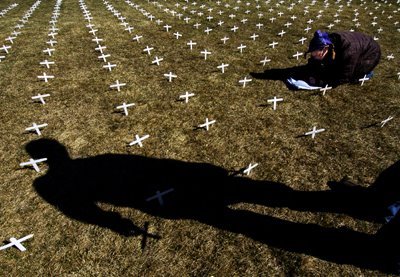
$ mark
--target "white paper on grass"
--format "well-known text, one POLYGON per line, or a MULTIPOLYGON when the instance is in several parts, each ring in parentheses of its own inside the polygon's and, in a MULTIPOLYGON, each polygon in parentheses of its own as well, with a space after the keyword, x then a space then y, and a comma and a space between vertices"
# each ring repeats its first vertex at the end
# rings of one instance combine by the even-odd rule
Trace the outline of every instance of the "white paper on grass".
POLYGON ((311 90, 318 90, 322 88, 323 87, 311 86, 306 82, 302 80, 296 80, 292 78, 288 78, 290 79, 287 79, 287 82, 292 85, 298 89, 311 90))

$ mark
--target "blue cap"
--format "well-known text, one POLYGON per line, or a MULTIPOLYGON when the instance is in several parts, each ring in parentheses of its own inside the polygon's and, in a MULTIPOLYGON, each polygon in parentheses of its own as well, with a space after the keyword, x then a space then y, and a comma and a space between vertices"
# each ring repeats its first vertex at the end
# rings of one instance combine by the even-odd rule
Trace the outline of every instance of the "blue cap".
POLYGON ((309 47, 307 52, 312 52, 316 50, 322 50, 324 47, 332 44, 332 42, 329 37, 327 32, 323 32, 319 30, 317 30, 314 34, 314 36, 310 42, 309 47))

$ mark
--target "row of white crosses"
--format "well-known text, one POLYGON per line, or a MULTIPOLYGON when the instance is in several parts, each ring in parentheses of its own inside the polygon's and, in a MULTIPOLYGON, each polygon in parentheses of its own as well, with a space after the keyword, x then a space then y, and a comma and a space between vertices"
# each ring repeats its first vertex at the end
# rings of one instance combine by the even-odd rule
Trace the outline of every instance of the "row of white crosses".
POLYGON ((4 17, 7 13, 19 5, 18 3, 14 3, 12 4, 11 4, 6 8, 0 11, 0 17, 4 17))
POLYGON ((18 24, 14 27, 14 29, 11 33, 5 40, 8 43, 1 46, 0 47, 0 62, 4 60, 12 47, 13 46, 11 46, 17 38, 22 32, 22 30, 25 26, 26 23, 28 23, 29 19, 32 15, 35 10, 37 9, 41 2, 41 0, 38 0, 28 9, 22 17, 22 18, 18 20, 18 24), (11 45, 8 44, 9 42, 11 45))
MULTIPOLYGON (((107 46, 103 46, 98 42, 102 42, 104 40, 97 37, 96 34, 98 30, 93 28, 96 26, 92 22, 93 18, 84 1, 85 0, 80 0, 80 7, 84 15, 85 19, 88 23, 87 27, 91 30, 89 32, 95 37, 93 40, 97 45, 96 49, 102 53, 102 57, 106 63, 106 56, 103 51, 107 46)), ((150 136, 147 134, 141 137, 136 134, 134 140, 129 143, 129 146, 137 145, 140 147, 144 147, 142 142, 150 136)), ((109 4, 104 3, 108 5, 107 9, 114 13, 114 15, 122 22, 120 23, 125 23, 125 18, 109 4)), ((125 103, 125 102, 115 108, 122 109, 125 115, 128 116, 128 108, 136 105, 133 103, 125 103)), ((117 79, 116 82, 110 85, 110 89, 115 89, 119 92, 122 87, 126 86, 126 83, 122 83, 117 79)), ((128 33, 133 27, 128 24, 120 24, 125 27, 130 26, 128 33)), ((110 62, 105 66, 108 66, 109 71, 111 71, 110 62)))
MULTIPOLYGON (((51 18, 49 22, 50 26, 48 35, 49 41, 45 42, 53 47, 57 42, 55 39, 57 35, 58 28, 56 26, 57 21, 60 14, 60 7, 62 3, 62 0, 57 0, 51 18)), ((47 123, 39 124, 33 122, 31 126, 24 129, 29 132, 34 131, 37 135, 41 136, 41 129, 49 125, 47 123)), ((46 104, 45 99, 51 95, 49 94, 42 94, 38 93, 40 94, 30 97, 35 101, 39 100, 44 106, 45 102, 46 104)), ((47 58, 43 61, 39 62, 40 66, 44 66, 48 69, 50 69, 50 65, 54 65, 56 63, 53 61, 49 61, 47 58)), ((48 79, 52 79, 55 77, 52 75, 47 75, 44 71, 43 75, 37 76, 39 80, 44 80, 47 84, 48 79)), ((52 55, 51 53, 55 51, 55 48, 48 49, 48 47, 45 51, 44 49, 43 52, 50 56, 52 55)))

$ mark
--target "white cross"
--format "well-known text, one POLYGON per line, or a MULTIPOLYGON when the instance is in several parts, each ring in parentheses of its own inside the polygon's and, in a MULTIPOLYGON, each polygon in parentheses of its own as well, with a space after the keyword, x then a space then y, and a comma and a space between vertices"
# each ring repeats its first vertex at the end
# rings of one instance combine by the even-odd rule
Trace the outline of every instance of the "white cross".
POLYGON ((29 127, 24 130, 29 131, 35 130, 37 134, 38 135, 40 136, 41 135, 40 128, 42 128, 48 126, 48 124, 44 123, 45 124, 37 125, 35 122, 34 124, 33 122, 32 127, 29 127))
POLYGON ((207 55, 211 54, 211 52, 209 52, 209 51, 205 49, 204 51, 201 51, 201 54, 204 55, 204 59, 206 60, 207 59, 207 55))
POLYGON ((394 117, 390 116, 388 118, 380 122, 382 128, 388 121, 389 121, 393 119, 393 118, 394 117))
POLYGON ((165 28, 168 33, 169 31, 169 29, 173 26, 167 25, 163 26, 164 30, 165 28))
POLYGON ((247 47, 248 46, 242 44, 238 47, 237 47, 240 51, 240 53, 243 53, 243 49, 247 47))
POLYGON ((3 45, 4 46, 0 47, 1 50, 5 50, 3 51, 6 52, 8 54, 9 53, 8 50, 9 48, 10 50, 11 46, 3 45))
POLYGON ((287 22, 287 23, 283 25, 288 28, 293 24, 291 22, 287 22))
POLYGON ((306 31, 307 34, 309 30, 310 30, 312 29, 308 26, 303 30, 306 31))
POLYGON ((225 66, 226 67, 230 66, 228 65, 230 64, 226 64, 222 63, 222 64, 216 67, 219 69, 221 69, 222 73, 224 73, 225 66))
POLYGON ((302 46, 303 45, 305 40, 307 40, 307 38, 303 37, 297 41, 301 42, 302 46))
POLYGON ((136 36, 131 39, 138 42, 139 42, 139 40, 144 36, 138 35, 136 35, 136 36))
POLYGON ((275 48, 275 45, 279 44, 278 43, 274 41, 268 45, 271 46, 273 48, 275 48))
POLYGON ((365 81, 369 80, 370 79, 365 76, 367 75, 364 75, 364 77, 358 80, 361 82, 361 87, 363 85, 365 81))
POLYGON ((245 87, 247 82, 251 82, 253 80, 251 79, 247 79, 247 77, 243 78, 245 79, 239 80, 239 83, 243 83, 243 89, 245 87))
POLYGON ((103 65, 103 68, 107 68, 111 73, 112 69, 112 68, 118 66, 116 64, 112 64, 109 62, 105 65, 103 65))
POLYGON ((155 60, 152 61, 152 64, 155 64, 160 65, 160 61, 163 61, 163 58, 158 58, 156 55, 155 60))
POLYGON ((228 39, 229 41, 229 38, 225 36, 225 37, 221 39, 223 41, 224 45, 228 39))
POLYGON ((203 128, 205 127, 207 131, 209 130, 209 126, 215 123, 217 121, 215 120, 209 121, 207 117, 206 119, 206 122, 203 124, 198 125, 200 126, 198 127, 203 128))
POLYGON ((128 31, 130 34, 131 32, 134 28, 131 26, 129 26, 124 29, 124 30, 128 31))
POLYGON ((178 32, 174 33, 174 34, 177 40, 178 39, 183 36, 181 35, 183 34, 181 34, 178 32))
POLYGON ((283 98, 277 98, 275 95, 273 99, 268 99, 267 102, 269 103, 273 103, 273 110, 276 110, 277 102, 279 102, 283 101, 283 98))
POLYGON ((121 87, 126 85, 126 83, 119 83, 119 80, 117 80, 115 84, 110 85, 110 87, 111 89, 116 87, 119 93, 120 90, 120 86, 121 87))
POLYGON ((191 51, 193 49, 193 45, 194 45, 198 44, 196 42, 192 42, 192 40, 191 40, 186 44, 189 45, 191 51))
POLYGON ((44 79, 46 83, 47 81, 48 83, 48 79, 51 79, 55 77, 51 75, 48 75, 45 73, 44 72, 42 76, 36 76, 40 79, 44 79))
POLYGON ((4 250, 13 246, 15 246, 21 251, 26 251, 26 248, 20 243, 22 242, 29 239, 33 237, 33 234, 31 234, 17 240, 16 238, 12 237, 10 239, 10 243, 0 247, 0 251, 3 250, 4 250))
POLYGON ((53 48, 54 44, 57 44, 57 41, 54 40, 50 40, 46 42, 46 43, 51 45, 53 48))
POLYGON ((50 48, 52 49, 48 48, 44 50, 43 51, 43 52, 49 54, 47 55, 52 56, 52 52, 56 51, 55 50, 54 48, 50 48))
POLYGON ((258 163, 252 164, 250 162, 249 166, 242 172, 245 173, 247 175, 249 175, 251 170, 258 166, 258 163))
POLYGON ((34 96, 30 98, 34 100, 39 99, 43 105, 44 104, 46 103, 44 100, 45 97, 49 97, 50 95, 51 94, 47 94, 41 95, 40 93, 36 96, 34 96))
POLYGON ((37 164, 41 162, 47 161, 47 158, 43 158, 35 160, 31 158, 28 162, 26 162, 20 163, 20 166, 23 167, 28 165, 32 165, 36 172, 40 172, 40 169, 37 164))
POLYGON ((135 105, 134 103, 126 104, 125 101, 122 105, 115 107, 118 109, 123 109, 126 116, 128 116, 128 112, 127 108, 135 105))
POLYGON ((299 56, 303 55, 303 53, 297 51, 296 54, 293 55, 294 58, 295 56, 297 61, 299 58, 299 56))
POLYGON ((142 50, 144 51, 142 52, 147 52, 148 56, 149 55, 151 54, 151 50, 155 49, 152 47, 146 46, 146 48, 142 50))
POLYGON ((326 129, 318 129, 317 131, 316 126, 314 126, 312 131, 308 132, 307 132, 303 135, 306 135, 304 136, 311 135, 311 138, 314 139, 316 134, 322 132, 326 131, 324 130, 326 129))
POLYGON ((91 40, 94 41, 98 44, 99 42, 103 41, 103 39, 95 37, 95 38, 91 40))
POLYGON ((130 146, 137 144, 141 147, 143 147, 142 141, 150 137, 148 136, 150 135, 146 135, 142 137, 140 137, 137 135, 135 135, 135 138, 137 138, 133 141, 129 143, 129 147, 130 146))
POLYGON ((276 19, 277 18, 273 17, 269 19, 271 22, 272 24, 276 19))
POLYGON ((259 38, 259 35, 254 33, 252 36, 249 37, 251 38, 255 41, 258 36, 259 38))
POLYGON ((193 25, 196 29, 200 28, 198 27, 202 25, 199 23, 197 23, 193 25))
POLYGON ((259 62, 263 64, 263 65, 264 67, 266 63, 271 61, 271 59, 268 59, 266 56, 264 59, 259 62))
POLYGON ((55 64, 55 62, 51 62, 51 61, 46 60, 42 62, 40 62, 41 65, 45 65, 48 69, 49 68, 51 67, 48 65, 55 64))
POLYGON ((8 41, 12 42, 10 43, 13 44, 13 40, 17 38, 16 37, 12 37, 10 36, 8 37, 4 40, 8 41))
POLYGON ((259 29, 261 29, 262 26, 263 28, 264 24, 260 23, 259 23, 255 25, 257 26, 256 27, 259 29))
POLYGON ((99 30, 95 29, 92 29, 88 32, 90 33, 94 36, 95 36, 97 31, 99 30))
POLYGON ((185 103, 189 103, 188 102, 189 97, 191 97, 195 95, 194 93, 190 93, 186 91, 184 95, 180 95, 179 98, 182 99, 184 98, 185 99, 185 103))
POLYGON ((326 91, 332 89, 332 87, 329 87, 327 83, 326 86, 324 88, 320 88, 320 91, 324 92, 323 93, 324 96, 326 92, 326 91))
POLYGON ((155 195, 148 198, 145 200, 148 202, 152 200, 157 199, 159 202, 160 206, 163 206, 164 202, 162 196, 171 192, 175 190, 172 188, 170 189, 169 189, 163 192, 158 191, 157 190, 155 195))
POLYGON ((217 26, 222 26, 224 23, 225 22, 220 20, 217 24, 219 25, 217 26))
POLYGON ((330 29, 335 26, 333 25, 335 24, 330 23, 332 24, 330 24, 326 27, 328 27, 328 29, 330 29))
POLYGON ((286 32, 283 30, 279 33, 277 34, 282 37, 283 37, 283 36, 286 32))
POLYGON ((388 55, 387 58, 389 60, 394 59, 394 55, 392 54, 390 55, 388 55))
POLYGON ((99 56, 98 55, 98 59, 103 59, 104 62, 107 62, 106 58, 111 56, 109 55, 111 54, 103 54, 99 56))
POLYGON ((236 26, 235 26, 231 28, 231 31, 235 32, 240 28, 236 26))
POLYGON ((107 48, 106 46, 102 46, 99 44, 98 43, 98 47, 95 48, 95 50, 101 52, 99 53, 103 54, 103 50, 107 48))
POLYGON ((171 72, 167 73, 169 74, 164 74, 164 76, 168 78, 169 82, 172 82, 172 78, 177 78, 177 75, 176 75, 171 72))
POLYGON ((209 34, 213 29, 207 27, 207 28, 204 32, 208 33, 206 34, 209 35, 209 34))

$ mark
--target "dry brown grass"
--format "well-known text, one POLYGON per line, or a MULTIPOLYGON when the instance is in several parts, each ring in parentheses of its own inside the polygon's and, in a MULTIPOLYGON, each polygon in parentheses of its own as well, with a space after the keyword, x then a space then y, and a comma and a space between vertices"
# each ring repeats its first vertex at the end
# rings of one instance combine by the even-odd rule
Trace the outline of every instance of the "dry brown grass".
MULTIPOLYGON (((186 24, 146 1, 136 1, 145 9, 173 27, 169 34, 122 1, 109 0, 135 29, 130 36, 100 1, 87 0, 86 4, 92 13, 99 37, 103 38, 112 62, 118 65, 111 73, 103 69, 77 0, 64 0, 58 24, 59 33, 53 59, 57 65, 48 70, 38 64, 44 59, 50 16, 56 1, 43 1, 13 45, 12 50, 0 64, 0 99, 1 111, 0 148, 1 168, 0 219, 0 238, 5 239, 33 233, 35 238, 26 243, 28 251, 22 254, 13 248, 0 253, 0 273, 16 276, 39 275, 165 276, 270 276, 283 275, 376 276, 382 273, 348 265, 341 265, 311 256, 269 246, 250 237, 214 227, 195 220, 162 218, 133 209, 100 204, 103 209, 116 211, 140 227, 150 221, 149 233, 161 235, 161 240, 149 239, 145 251, 141 249, 142 237, 124 237, 110 230, 69 218, 39 196, 32 186, 35 179, 46 174, 19 168, 19 163, 29 158, 24 148, 27 143, 38 138, 36 134, 23 132, 32 122, 49 124, 43 131, 43 137, 55 139, 66 146, 72 158, 86 158, 108 153, 133 155, 212 164, 228 170, 237 170, 255 162, 260 164, 251 174, 250 179, 282 183, 296 190, 326 190, 328 181, 338 180, 345 176, 364 186, 372 184, 379 173, 399 159, 399 125, 400 89, 396 74, 399 70, 400 37, 393 22, 400 21, 397 4, 380 3, 380 9, 374 10, 371 0, 361 5, 356 1, 343 9, 340 23, 334 29, 350 29, 355 8, 359 9, 360 31, 377 35, 370 23, 374 14, 384 31, 378 35, 383 57, 375 72, 375 77, 363 86, 344 85, 328 92, 325 97, 313 92, 288 90, 282 82, 254 80, 244 89, 237 82, 252 72, 260 72, 268 68, 279 68, 297 65, 306 62, 290 58, 297 50, 304 51, 305 47, 293 42, 304 35, 305 22, 323 8, 322 2, 310 7, 310 15, 303 15, 302 8, 296 6, 291 12, 286 9, 287 3, 277 8, 274 1, 268 6, 260 1, 265 17, 259 20, 256 13, 244 15, 246 0, 238 4, 240 16, 232 20, 223 14, 224 26, 218 27, 216 18, 210 23, 203 17, 192 16, 191 24, 186 24), (143 148, 126 146, 136 134, 151 134, 143 148), (327 129, 314 140, 297 137, 315 126, 327 129), (275 36, 294 13, 298 18, 283 39, 275 36), (115 107, 123 102, 136 102, 128 117, 116 112, 115 107), (34 104, 29 98, 38 93, 51 93, 47 105, 34 104), (285 98, 276 111, 261 105, 274 96, 285 98), (196 125, 203 123, 206 118, 218 120, 208 131, 193 130, 196 125), (383 128, 361 128, 390 116, 396 117, 383 128), (196 94, 187 105, 177 100, 187 90, 196 94), (39 82, 37 76, 44 72, 56 75, 49 83, 39 82), (108 88, 117 79, 128 84, 119 92, 108 88), (170 70, 179 77, 170 84, 162 76, 170 70), (160 66, 149 65, 154 55, 165 58, 160 66), (231 64, 224 75, 215 67, 223 62, 231 64), (204 48, 213 53, 206 62, 199 54, 204 48), (185 43, 191 39, 199 43, 191 53, 185 43), (275 25, 269 23, 269 6, 274 8, 275 25), (142 52, 146 45, 154 46, 153 54, 148 56, 142 52), (272 61, 263 68, 258 62, 267 55, 272 61), (142 43, 130 41, 134 34, 144 35, 142 43), (242 43, 248 45, 243 54, 238 53, 236 47, 242 43), (231 38, 225 46, 219 41, 225 33, 231 38), (275 50, 265 46, 274 40, 280 43, 275 50), (255 42, 248 38, 254 31, 261 36, 255 42), (215 30, 207 36, 202 31, 207 25, 215 30), (178 41, 171 34, 177 30, 184 36, 178 41), (266 24, 262 31, 255 30, 257 21, 266 24), (241 27, 236 34, 229 31, 234 23, 241 27), (191 26, 197 21, 203 24, 198 31, 191 26), (245 26, 238 21, 244 17, 250 20, 245 26), (395 60, 387 61, 385 56, 394 53, 395 60), (285 12, 281 18, 276 15, 279 9, 285 12)), ((345 226, 353 230, 373 234, 380 226, 343 215, 292 211, 286 208, 273 208, 243 203, 233 206, 293 222, 318 224, 324 227, 345 226)), ((12 31, 18 20, 34 1, 19 1, 19 6, 0 19, 0 39, 4 40, 12 31)), ((334 20, 335 9, 329 8, 312 26, 313 30, 325 27, 334 20)), ((215 1, 198 1, 197 11, 201 2, 218 10, 215 1)), ((175 9, 175 1, 161 1, 166 8, 175 9)), ((0 2, 0 10, 15 1, 8 0, 0 2)), ((222 1, 234 5, 236 1, 222 1)))

